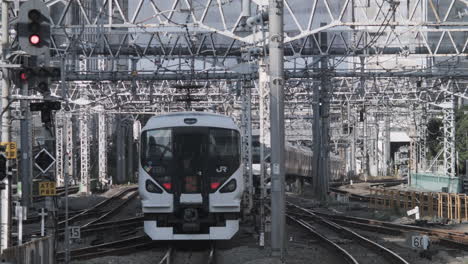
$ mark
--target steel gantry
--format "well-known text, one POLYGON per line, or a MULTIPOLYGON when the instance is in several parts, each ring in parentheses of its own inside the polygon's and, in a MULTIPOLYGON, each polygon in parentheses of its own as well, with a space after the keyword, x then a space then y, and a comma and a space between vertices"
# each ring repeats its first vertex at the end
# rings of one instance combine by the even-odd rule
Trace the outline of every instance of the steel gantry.
POLYGON ((80 189, 81 193, 89 194, 91 192, 90 177, 89 171, 90 165, 90 147, 89 143, 91 134, 89 132, 89 116, 88 109, 81 109, 79 114, 80 128, 79 134, 80 132, 80 147, 81 151, 80 155, 81 159, 81 163, 80 168, 81 168, 80 189))
POLYGON ((75 156, 73 136, 73 123, 72 114, 70 113, 66 113, 64 114, 65 124, 65 129, 66 133, 65 138, 66 145, 65 149, 66 153, 66 172, 64 172, 68 174, 68 179, 71 183, 72 179, 76 184, 74 177, 75 176, 74 171, 75 165, 74 167, 75 156))
MULTIPOLYGON (((341 145, 348 147, 349 174, 357 173, 356 152, 361 146, 367 150, 360 157, 367 167, 369 162, 379 167, 378 148, 375 143, 380 134, 384 137, 384 175, 390 170, 390 129, 402 105, 416 103, 438 105, 448 98, 452 104, 455 98, 468 98, 467 79, 468 18, 458 16, 457 11, 466 8, 465 2, 457 0, 438 1, 437 5, 431 0, 408 1, 354 0, 335 1, 325 0, 277 0, 211 1, 150 0, 118 1, 112 0, 45 1, 52 11, 52 61, 67 58, 65 79, 69 84, 65 100, 70 109, 65 114, 64 128, 57 127, 58 132, 66 135, 66 165, 68 175, 77 177, 79 168, 74 167, 74 154, 81 154, 81 177, 82 191, 89 192, 90 138, 96 132, 88 127, 92 107, 100 106, 98 117, 98 137, 99 183, 106 184, 109 179, 106 169, 107 138, 105 125, 110 114, 159 113, 163 111, 181 111, 185 106, 177 100, 186 95, 174 87, 189 83, 204 87, 194 94, 202 99, 191 106, 195 109, 208 110, 212 109, 235 116, 242 116, 244 135, 254 126, 260 127, 261 166, 260 171, 261 204, 266 196, 265 185, 269 172, 265 154, 271 142, 275 143, 272 159, 272 194, 282 197, 284 186, 277 182, 283 177, 282 158, 275 147, 284 145, 282 113, 288 128, 296 133, 285 133, 288 139, 314 140, 318 143, 315 155, 318 166, 328 166, 328 151, 341 145), (243 78, 258 80, 257 89, 250 89, 248 101, 246 96, 236 99, 228 83, 243 78), (334 117, 333 106, 347 106, 347 135, 333 132, 342 128, 334 117), (81 152, 74 152, 72 112, 79 117, 81 152), (251 67, 248 72, 239 73, 238 66, 245 56, 257 56, 258 67, 251 67), (383 106, 386 110, 382 133, 373 109, 383 106), (360 124, 355 111, 363 104, 369 104, 364 124, 360 124), (269 19, 264 19, 264 11, 279 11, 269 19), (278 29, 279 14, 284 22, 284 33, 278 29), (283 76, 279 76, 280 63, 286 69, 283 76), (311 117, 311 95, 316 110, 311 117), (247 118, 247 108, 251 108, 252 116, 247 118), (329 137, 335 144, 329 147, 329 137)), ((454 177, 454 107, 444 107, 444 150, 445 172, 454 177)), ((17 86, 10 89, 11 99, 44 99, 34 91, 22 95, 17 86)), ((325 167, 316 184, 318 193, 326 194, 329 177, 325 167)), ((118 159, 123 155, 123 132, 118 129, 118 159)), ((10 5, 10 22, 15 23, 18 5, 10 5)), ((63 149, 63 142, 57 139, 57 156, 63 149)), ((278 251, 284 241, 275 241, 274 249, 278 251)), ((284 224, 275 216, 275 228, 284 224)), ((1 25, 8 25, 7 16, 3 15, 1 25)), ((60 89, 53 88, 52 96, 60 95, 60 89)), ((7 13, 6 1, 2 1, 2 12, 7 13)), ((12 47, 13 57, 22 55, 12 47)), ((59 169, 63 166, 58 164, 57 179, 62 178, 59 169)), ((2 93, 2 105, 9 103, 2 93)), ((426 147, 420 147, 421 160, 426 147)), ((283 235, 276 233, 274 238, 284 239, 283 235)), ((250 151, 246 140, 244 153, 250 151)), ((3 79, 2 90, 9 86, 3 79)), ((118 170, 120 180, 124 170, 118 170)), ((2 236, 2 249, 5 242, 2 236)))
POLYGON ((55 141, 56 145, 55 147, 56 153, 55 157, 56 161, 55 165, 56 167, 56 186, 60 187, 64 186, 65 175, 64 174, 64 159, 65 153, 64 138, 65 134, 64 131, 66 130, 64 112, 57 112, 55 116, 55 141))
POLYGON ((98 178, 99 184, 102 189, 105 189, 111 182, 108 175, 107 165, 108 167, 107 158, 107 146, 108 148, 107 139, 107 121, 109 120, 104 112, 100 111, 98 114, 98 162, 99 166, 98 173, 99 174, 98 178))
POLYGON ((449 95, 446 103, 442 104, 443 116, 443 128, 444 142, 443 146, 444 170, 444 174, 449 177, 452 178, 456 177, 455 164, 456 159, 455 154, 456 151, 455 146, 455 100, 454 95, 449 95))
POLYGON ((259 141, 260 145, 259 154, 259 162, 260 168, 259 174, 260 202, 260 207, 259 211, 260 215, 260 235, 259 242, 260 246, 264 246, 265 220, 265 216, 266 182, 269 178, 268 167, 268 163, 265 161, 267 157, 267 149, 269 149, 271 145, 270 136, 270 131, 269 100, 269 76, 267 73, 266 65, 264 59, 259 59, 259 77, 257 86, 258 96, 258 103, 259 107, 258 111, 259 117, 259 141))
POLYGON ((253 182, 252 159, 252 126, 251 117, 252 119, 251 110, 251 95, 252 85, 250 80, 243 80, 239 81, 240 85, 241 101, 241 120, 242 142, 242 157, 244 169, 244 184, 246 191, 243 200, 245 204, 244 208, 245 208, 246 213, 250 213, 253 207, 253 182))

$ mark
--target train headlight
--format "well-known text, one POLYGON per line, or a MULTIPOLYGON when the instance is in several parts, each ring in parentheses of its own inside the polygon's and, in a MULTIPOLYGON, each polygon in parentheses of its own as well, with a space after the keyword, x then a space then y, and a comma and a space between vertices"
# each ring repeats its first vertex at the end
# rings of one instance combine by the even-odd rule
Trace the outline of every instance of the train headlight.
POLYGON ((237 183, 235 179, 233 179, 227 183, 222 189, 221 187, 220 193, 226 193, 235 191, 237 187, 237 183))
POLYGON ((160 188, 154 183, 150 180, 147 180, 145 186, 146 184, 146 190, 151 193, 162 193, 162 189, 160 188))

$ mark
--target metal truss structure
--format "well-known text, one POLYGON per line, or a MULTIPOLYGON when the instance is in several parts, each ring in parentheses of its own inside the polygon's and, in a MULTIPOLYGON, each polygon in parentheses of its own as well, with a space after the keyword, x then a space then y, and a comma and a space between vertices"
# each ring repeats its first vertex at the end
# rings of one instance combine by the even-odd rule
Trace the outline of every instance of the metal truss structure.
POLYGON ((65 112, 64 117, 66 136, 66 151, 66 172, 64 173, 68 173, 68 179, 71 180, 73 179, 74 165, 74 155, 73 132, 73 121, 71 113, 66 113, 65 112))
POLYGON ((90 139, 89 126, 88 122, 89 120, 89 114, 85 108, 80 113, 80 135, 81 163, 80 170, 81 174, 80 183, 80 192, 88 194, 91 192, 90 177, 89 171, 90 165, 90 154, 89 143, 90 139))
POLYGON ((443 111, 443 117, 444 143, 443 147, 444 153, 443 151, 444 163, 444 172, 447 177, 453 178, 456 176, 455 165, 456 158, 455 154, 456 150, 455 145, 455 102, 454 97, 452 94, 447 100, 447 102, 442 105, 443 111))
MULTIPOLYGON (((246 96, 237 97, 233 91, 245 78, 252 79, 257 89, 251 89, 251 127, 260 129, 261 148, 267 147, 269 139, 268 48, 269 39, 268 24, 265 14, 269 3, 265 0, 238 1, 222 0, 106 0, 74 1, 46 0, 52 12, 52 61, 65 61, 66 80, 69 84, 65 99, 74 113, 83 109, 97 109, 113 114, 159 113, 186 109, 182 100, 186 95, 175 86, 190 84, 203 87, 194 90, 191 96, 200 99, 191 106, 195 110, 210 110, 241 117, 245 121, 246 96)), ((377 0, 284 0, 285 102, 286 136, 289 141, 311 144, 313 127, 312 102, 326 101, 328 106, 323 109, 330 117, 322 122, 322 129, 314 134, 327 138, 330 133, 330 142, 348 149, 348 159, 355 160, 357 148, 366 149, 361 157, 365 163, 379 163, 375 156, 380 151, 373 138, 378 137, 377 117, 369 115, 365 125, 356 121, 356 112, 362 105, 368 109, 383 107, 387 109, 386 118, 402 106, 424 104, 428 111, 436 109, 449 98, 468 98, 467 79, 468 19, 459 13, 468 7, 460 0, 435 1, 431 0, 401 1, 377 0), (343 129, 343 120, 347 120, 348 134, 334 132, 343 129), (349 112, 341 117, 336 115, 334 111, 349 112)), ((453 112, 444 107, 446 132, 444 157, 446 172, 454 175, 454 132, 453 112)), ((106 164, 106 140, 104 122, 99 122, 98 132, 100 164, 106 164)), ((419 151, 421 160, 425 160, 424 119, 418 118, 416 134, 420 143, 419 151)), ((82 178, 89 165, 89 150, 82 147, 82 178)), ((69 125, 66 121, 68 159, 73 158, 69 125)), ((388 171, 389 141, 382 148, 385 156, 382 171, 388 171)), ((10 21, 15 24, 18 6, 10 5, 10 21)), ((104 168, 98 173, 101 185, 108 176, 104 168)), ((385 135, 389 138, 390 121, 385 121, 385 135)), ((16 42, 12 39, 14 56, 23 55, 16 49, 16 42)), ((262 164, 261 176, 267 178, 266 164, 262 164)), ((20 92, 13 90, 12 99, 21 99, 20 92)), ((60 96, 59 86, 51 90, 53 96, 60 96)), ((90 145, 85 137, 81 137, 82 145, 90 145)), ((355 171, 355 164, 349 163, 349 171, 355 171)), ((84 122, 80 122, 80 133, 84 133, 84 122)), ((244 125, 245 134, 251 129, 244 125)), ((106 117, 99 114, 99 121, 106 117)))
MULTIPOLYGON (((265 160, 272 141, 282 139, 283 111, 287 142, 313 148, 316 174, 313 180, 316 195, 324 200, 330 178, 330 160, 334 157, 347 157, 346 170, 341 177, 388 175, 391 171, 390 130, 405 131, 411 137, 412 159, 420 164, 411 169, 427 171, 437 160, 426 166, 426 124, 431 117, 442 117, 444 128, 444 147, 439 156, 443 157, 443 174, 456 178, 455 137, 455 110, 459 99, 468 100, 468 8, 466 0, 241 0, 44 0, 51 10, 51 64, 60 65, 64 75, 63 80, 54 80, 50 98, 45 98, 36 91, 11 87, 8 99, 22 102, 11 106, 18 108, 43 99, 62 100, 66 108, 56 116, 56 175, 59 186, 63 184, 65 174, 81 184, 81 192, 89 194, 91 190, 92 160, 98 159, 97 177, 101 188, 112 183, 107 157, 111 139, 107 129, 115 126, 116 183, 125 183, 132 172, 133 139, 126 138, 129 121, 133 122, 143 115, 186 110, 187 94, 180 86, 189 85, 197 88, 190 90, 191 110, 220 112, 240 121, 243 136, 242 145, 246 192, 244 203, 250 209, 254 208, 252 153, 252 130, 259 129, 260 153, 260 242, 262 246, 266 228, 264 206, 266 195, 265 182, 272 181, 272 193, 278 194, 284 186, 278 185, 282 151, 273 152, 271 172, 265 160), (275 63, 284 50, 284 77, 276 71, 281 63, 275 63), (280 29, 277 23, 284 19, 284 35, 280 29), (94 141, 98 142, 98 150, 90 149, 94 141), (284 103, 275 101, 284 94, 284 103), (271 28, 278 30, 270 35, 271 28)), ((17 20, 19 1, 3 1, 1 10, 9 16, 3 16, 2 25, 8 24, 11 28, 2 28, 3 36, 11 29, 10 39, 2 39, 9 56, 2 55, 3 61, 15 64, 28 55, 19 49, 14 27, 17 20)), ((24 114, 21 131, 24 142, 32 137, 26 122, 31 116, 24 114)), ((9 244, 2 239, 2 249, 9 244)), ((2 219, 2 231, 6 222, 2 219)))
MULTIPOLYGON (((73 50, 77 55, 95 59, 102 55, 119 59, 123 56, 142 58, 150 56, 171 57, 182 55, 202 57, 222 57, 217 63, 224 63, 226 57, 239 54, 238 46, 244 44, 255 45, 267 38, 260 32, 252 32, 246 15, 261 10, 269 4, 266 0, 253 0, 250 7, 242 6, 241 1, 211 1, 151 0, 119 1, 115 0, 73 1, 46 0, 53 13, 54 33, 53 46, 58 54, 66 54, 73 50), (77 43, 77 38, 84 41, 77 43)), ((457 0, 449 0, 443 4, 435 3, 431 0, 410 1, 362 0, 329 1, 325 0, 308 1, 304 0, 285 0, 285 44, 286 54, 290 56, 317 55, 329 54, 334 56, 368 54, 414 55, 445 56, 464 56, 468 44, 466 35, 467 25, 466 20, 458 12, 467 6, 464 2, 457 0), (318 34, 322 32, 328 32, 331 40, 327 46, 318 45, 318 34)))
POLYGON ((241 121, 242 143, 242 158, 244 169, 244 184, 246 191, 243 195, 247 196, 243 199, 246 203, 244 207, 249 214, 253 207, 253 182, 252 159, 252 125, 251 118, 252 120, 251 111, 251 94, 252 86, 249 80, 245 80, 240 88, 241 90, 241 100, 242 104, 241 108, 241 121))
POLYGON ((104 112, 99 112, 98 115, 98 161, 99 167, 98 172, 99 176, 98 177, 99 185, 103 188, 110 184, 110 181, 107 172, 108 171, 107 166, 108 166, 107 159, 107 125, 106 121, 108 120, 104 112))
POLYGON ((55 162, 56 170, 56 183, 58 187, 64 186, 65 181, 64 168, 64 156, 65 152, 64 143, 64 139, 65 123, 64 116, 62 112, 57 112, 55 118, 55 141, 56 145, 55 147, 56 153, 55 157, 56 163, 55 162))

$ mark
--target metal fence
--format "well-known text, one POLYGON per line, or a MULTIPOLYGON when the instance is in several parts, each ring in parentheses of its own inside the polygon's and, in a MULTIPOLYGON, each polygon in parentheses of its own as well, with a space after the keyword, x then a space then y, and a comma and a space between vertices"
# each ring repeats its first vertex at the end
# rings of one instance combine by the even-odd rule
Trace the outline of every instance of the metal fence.
POLYGON ((54 240, 51 236, 34 240, 26 243, 19 246, 11 247, 4 250, 0 256, 0 261, 13 264, 54 264, 54 240))
POLYGON ((387 189, 375 187, 370 189, 370 194, 369 207, 376 209, 400 209, 407 210, 412 209, 418 206, 420 215, 435 218, 452 220, 458 222, 468 222, 468 196, 464 194, 433 192, 403 191, 392 189, 387 189))

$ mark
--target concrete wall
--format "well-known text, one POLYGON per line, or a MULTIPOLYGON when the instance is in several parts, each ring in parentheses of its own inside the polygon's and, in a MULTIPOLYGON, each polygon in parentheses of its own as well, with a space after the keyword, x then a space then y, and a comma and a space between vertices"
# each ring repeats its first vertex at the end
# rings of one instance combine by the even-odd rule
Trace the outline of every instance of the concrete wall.
POLYGON ((53 237, 50 236, 28 242, 20 246, 11 247, 6 249, 0 256, 0 260, 2 263, 29 264, 50 264, 55 263, 54 241, 53 237))
POLYGON ((424 173, 417 173, 415 174, 411 174, 411 187, 419 188, 430 191, 438 192, 442 192, 442 187, 447 187, 449 192, 457 193, 461 191, 461 186, 459 178, 450 178, 446 176, 424 173))

